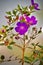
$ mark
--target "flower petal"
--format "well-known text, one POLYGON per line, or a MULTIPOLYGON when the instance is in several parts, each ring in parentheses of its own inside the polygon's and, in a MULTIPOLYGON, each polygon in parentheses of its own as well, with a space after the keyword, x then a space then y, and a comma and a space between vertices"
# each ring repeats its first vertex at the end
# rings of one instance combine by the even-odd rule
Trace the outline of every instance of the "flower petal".
POLYGON ((36 3, 34 3, 34 0, 31 0, 32 7, 33 5, 36 10, 41 10, 37 7, 40 6, 36 3))
POLYGON ((19 31, 19 27, 17 27, 15 29, 17 33, 19 31))
POLYGON ((30 26, 26 26, 28 25, 24 22, 18 22, 17 25, 19 25, 15 28, 16 32, 17 32, 21 35, 25 34, 27 31, 29 27, 30 26))

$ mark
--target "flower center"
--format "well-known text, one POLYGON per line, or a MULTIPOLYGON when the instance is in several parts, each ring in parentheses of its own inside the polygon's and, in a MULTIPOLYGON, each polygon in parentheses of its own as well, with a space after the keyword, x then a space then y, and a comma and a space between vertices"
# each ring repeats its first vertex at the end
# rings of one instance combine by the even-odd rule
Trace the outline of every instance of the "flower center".
POLYGON ((31 24, 32 24, 32 21, 28 22, 31 24))
POLYGON ((22 27, 21 25, 21 29, 24 29, 23 25, 22 27))

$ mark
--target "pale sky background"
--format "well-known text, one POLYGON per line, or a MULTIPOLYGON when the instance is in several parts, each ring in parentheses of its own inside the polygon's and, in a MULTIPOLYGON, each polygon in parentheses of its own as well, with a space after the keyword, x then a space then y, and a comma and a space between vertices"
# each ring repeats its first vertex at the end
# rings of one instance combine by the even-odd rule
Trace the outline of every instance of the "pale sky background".
MULTIPOLYGON (((28 5, 29 6, 31 4, 31 0, 0 0, 0 28, 3 24, 6 25, 6 20, 4 16, 7 14, 5 13, 6 11, 12 11, 13 9, 16 8, 19 3, 21 6, 27 6, 28 5)), ((32 14, 35 15, 38 20, 38 24, 37 24, 37 27, 41 27, 42 26, 43 27, 43 0, 34 0, 35 2, 39 3, 39 6, 41 10, 36 12, 36 13, 32 14)), ((19 53, 17 51, 18 51, 18 48, 15 48, 15 52, 14 49, 12 51, 10 51, 6 47, 0 47, 0 54, 3 54, 8 57, 8 55, 16 54, 15 55, 19 53), (13 53, 16 52, 16 53, 13 53)), ((42 36, 43 34, 42 34, 37 39, 37 41, 40 40, 41 43, 43 39, 43 36, 42 36), (41 39, 41 40, 40 39, 41 39)), ((14 64, 14 62, 12 62, 10 64, 7 64, 6 63, 1 65, 20 65, 17 63, 17 64, 14 64), (12 63, 12 64, 11 64, 12 63)), ((21 53, 21 51, 19 51, 21 53)))
MULTIPOLYGON (((27 6, 28 4, 28 7, 31 3, 31 0, 0 0, 0 27, 4 24, 6 24, 6 20, 4 16, 7 14, 4 12, 8 11, 12 11, 15 7, 16 8, 19 3, 21 6, 27 6)), ((38 27, 43 26, 43 0, 33 0, 38 3, 39 3, 39 6, 41 10, 33 14, 37 17, 38 21, 37 27, 38 25, 38 27)))

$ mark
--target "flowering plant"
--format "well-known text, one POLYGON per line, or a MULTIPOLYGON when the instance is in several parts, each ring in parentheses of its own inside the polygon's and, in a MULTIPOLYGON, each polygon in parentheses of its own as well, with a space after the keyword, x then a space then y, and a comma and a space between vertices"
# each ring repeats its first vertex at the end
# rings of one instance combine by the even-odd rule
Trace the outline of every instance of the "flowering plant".
MULTIPOLYGON (((31 5, 28 7, 27 5, 26 7, 22 7, 19 4, 18 7, 16 8, 11 12, 11 11, 6 12, 7 13, 7 16, 5 16, 8 21, 7 23, 7 25, 3 25, 2 28, 0 29, 0 42, 3 41, 3 43, 0 43, 0 45, 4 45, 7 46, 9 49, 12 49, 12 46, 16 46, 19 47, 22 50, 22 58, 20 58, 20 61, 18 61, 22 63, 22 65, 24 65, 24 62, 29 63, 30 65, 33 65, 36 61, 40 60, 40 63, 42 63, 41 65, 43 65, 43 56, 41 56, 43 53, 42 50, 43 50, 43 46, 39 45, 39 43, 36 43, 36 44, 35 43, 32 43, 30 45, 32 45, 33 47, 30 47, 29 44, 33 39, 35 39, 40 32, 43 32, 41 31, 42 28, 41 27, 39 31, 37 29, 34 25, 36 25, 38 23, 37 18, 35 16, 29 16, 37 10, 39 11, 40 9, 38 7, 39 6, 37 3, 34 2, 34 0, 31 0, 31 5), (27 48, 32 50, 32 53, 30 57, 25 56, 25 51, 27 48), (22 45, 17 44, 15 40, 20 40, 20 43, 22 43, 22 45), (30 32, 30 27, 32 27, 32 34, 28 32, 30 32), (42 50, 38 50, 38 49, 36 50, 36 47, 38 47, 41 48, 42 50), (21 42, 21 39, 23 42, 21 42), (16 32, 16 34, 14 32, 16 32), (15 25, 16 25, 16 26, 15 25), (33 26, 33 27, 32 26, 33 26), (30 34, 30 35, 29 35, 30 34), (29 37, 28 37, 29 36, 29 37)), ((1 61, 4 61, 4 58, 5 58, 3 55, 1 56, 1 61)), ((10 57, 10 61, 11 61, 11 57, 10 57)), ((18 59, 16 58, 16 59, 18 59)), ((9 61, 9 60, 8 61, 9 61)))

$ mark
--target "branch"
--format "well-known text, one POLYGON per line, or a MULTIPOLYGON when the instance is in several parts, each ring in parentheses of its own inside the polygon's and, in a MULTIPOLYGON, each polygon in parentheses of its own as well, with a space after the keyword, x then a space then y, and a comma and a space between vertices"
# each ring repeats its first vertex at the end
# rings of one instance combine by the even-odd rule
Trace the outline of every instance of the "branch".
POLYGON ((21 50, 22 48, 22 47, 16 44, 13 44, 16 46, 20 48, 21 50))
POLYGON ((33 50, 33 48, 29 47, 25 47, 31 49, 33 50))

